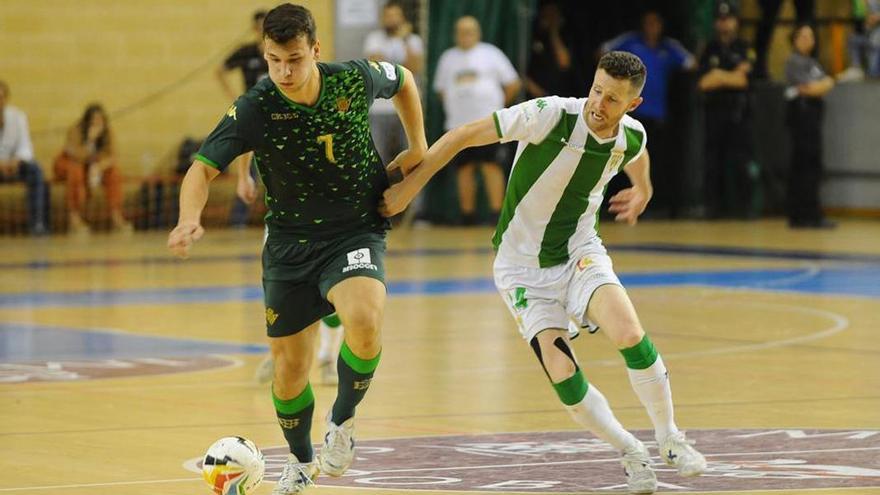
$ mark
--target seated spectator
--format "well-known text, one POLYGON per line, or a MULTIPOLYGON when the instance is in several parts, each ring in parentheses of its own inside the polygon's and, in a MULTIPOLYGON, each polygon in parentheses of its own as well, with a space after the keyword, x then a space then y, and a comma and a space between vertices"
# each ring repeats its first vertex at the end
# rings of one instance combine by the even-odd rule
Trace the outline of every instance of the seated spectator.
POLYGON ((866 70, 869 77, 880 77, 880 0, 854 0, 854 7, 858 7, 859 19, 856 29, 849 37, 849 49, 850 67, 841 73, 837 77, 840 82, 850 82, 863 80, 866 70))
POLYGON ((46 206, 47 192, 41 167, 35 160, 29 133, 27 117, 20 109, 7 104, 10 94, 8 85, 0 80, 0 183, 22 181, 26 183, 29 220, 29 230, 36 235, 41 235, 47 232, 46 206))
POLYGON ((122 176, 116 161, 114 138, 106 112, 100 104, 90 104, 78 122, 72 126, 68 132, 64 149, 56 160, 54 170, 56 179, 66 182, 66 201, 69 217, 69 226, 72 233, 87 233, 89 229, 82 217, 82 212, 86 199, 99 185, 103 185, 109 209, 113 229, 119 231, 131 231, 131 224, 124 219, 122 212, 122 176))

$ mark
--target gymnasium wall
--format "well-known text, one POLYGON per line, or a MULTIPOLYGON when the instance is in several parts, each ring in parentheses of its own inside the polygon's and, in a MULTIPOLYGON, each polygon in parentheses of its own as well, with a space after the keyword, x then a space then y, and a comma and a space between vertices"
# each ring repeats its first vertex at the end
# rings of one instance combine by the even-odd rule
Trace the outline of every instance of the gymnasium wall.
MULTIPOLYGON (((11 86, 11 103, 27 112, 37 157, 48 172, 51 161, 62 145, 65 129, 79 117, 88 102, 99 101, 108 109, 116 132, 121 165, 126 175, 139 176, 153 171, 161 159, 173 151, 185 135, 203 137, 211 130, 230 103, 219 87, 214 72, 228 52, 239 44, 251 40, 251 15, 257 8, 270 8, 276 4, 249 0, 151 0, 144 2, 109 0, 2 0, 0 11, 0 78, 11 86)), ((323 58, 333 59, 333 2, 322 0, 299 0, 312 11, 318 24, 323 58)), ((240 85, 240 75, 231 79, 240 85)))

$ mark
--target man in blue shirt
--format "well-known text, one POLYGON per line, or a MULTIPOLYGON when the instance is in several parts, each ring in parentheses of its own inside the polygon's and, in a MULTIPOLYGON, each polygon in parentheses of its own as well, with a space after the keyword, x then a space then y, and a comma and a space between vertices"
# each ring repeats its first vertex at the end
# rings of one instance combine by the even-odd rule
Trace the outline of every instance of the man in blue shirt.
MULTIPOLYGON (((646 67, 648 75, 642 94, 645 101, 633 112, 633 116, 643 123, 647 132, 652 138, 648 145, 652 161, 651 174, 652 183, 657 184, 653 205, 658 211, 673 217, 677 216, 680 180, 679 175, 680 166, 669 159, 669 136, 666 130, 668 118, 668 105, 667 101, 669 81, 675 71, 695 69, 695 58, 677 40, 663 36, 663 20, 658 12, 649 10, 644 13, 641 19, 641 30, 626 32, 602 44, 603 53, 614 51, 624 51, 632 53, 640 58, 646 67)), ((609 193, 619 188, 612 183, 609 187, 609 193)))

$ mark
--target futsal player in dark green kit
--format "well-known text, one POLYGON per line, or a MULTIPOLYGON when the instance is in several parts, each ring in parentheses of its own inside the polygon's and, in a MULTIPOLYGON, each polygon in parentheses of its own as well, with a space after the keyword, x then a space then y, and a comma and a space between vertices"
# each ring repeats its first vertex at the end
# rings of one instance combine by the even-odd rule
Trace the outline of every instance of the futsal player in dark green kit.
POLYGON ((375 98, 392 98, 410 144, 388 167, 406 172, 419 163, 426 149, 421 106, 414 78, 406 68, 385 62, 354 61, 342 63, 319 63, 320 47, 312 14, 301 6, 283 4, 268 12, 262 28, 270 74, 234 102, 204 143, 181 185, 179 223, 169 235, 168 245, 175 254, 186 258, 190 245, 205 233, 199 222, 208 194, 208 184, 238 156, 251 150, 266 188, 267 236, 263 251, 263 279, 267 330, 275 366, 272 393, 278 419, 291 452, 273 495, 297 494, 312 484, 318 471, 340 477, 353 461, 353 419, 355 408, 366 392, 381 355, 380 328, 386 295, 384 280, 385 233, 389 225, 376 209, 390 180, 372 142, 367 111, 375 98), (336 311, 346 330, 337 365, 339 383, 320 457, 314 458, 310 437, 314 400, 309 380, 319 319, 336 311))

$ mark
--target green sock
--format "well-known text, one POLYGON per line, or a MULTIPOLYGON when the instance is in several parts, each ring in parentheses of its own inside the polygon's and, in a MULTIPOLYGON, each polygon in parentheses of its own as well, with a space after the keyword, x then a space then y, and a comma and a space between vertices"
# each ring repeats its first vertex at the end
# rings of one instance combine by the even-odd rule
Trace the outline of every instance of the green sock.
POLYGON ((310 384, 307 384, 302 393, 297 397, 287 400, 279 399, 272 390, 272 395, 278 419, 291 453, 295 455, 300 462, 311 462, 313 458, 313 448, 311 443, 310 432, 314 407, 314 396, 310 384))
POLYGON ((623 349, 619 351, 623 356, 626 362, 628 368, 636 370, 646 369, 653 365, 657 361, 658 352, 646 333, 643 338, 639 343, 632 347, 623 349))
POLYGON ((369 387, 371 380, 380 360, 381 352, 372 359, 364 359, 355 355, 347 345, 347 343, 343 342, 337 363, 338 379, 338 394, 333 406, 331 418, 334 424, 340 425, 345 421, 354 416, 356 406, 361 402, 369 387))
POLYGON ((332 328, 336 328, 341 325, 341 321, 339 317, 336 313, 326 316, 322 320, 328 327, 332 328))
POLYGON ((552 384, 561 401, 567 406, 571 406, 577 404, 582 401, 588 390, 588 383, 584 377, 581 370, 578 368, 573 376, 559 383, 552 384))

